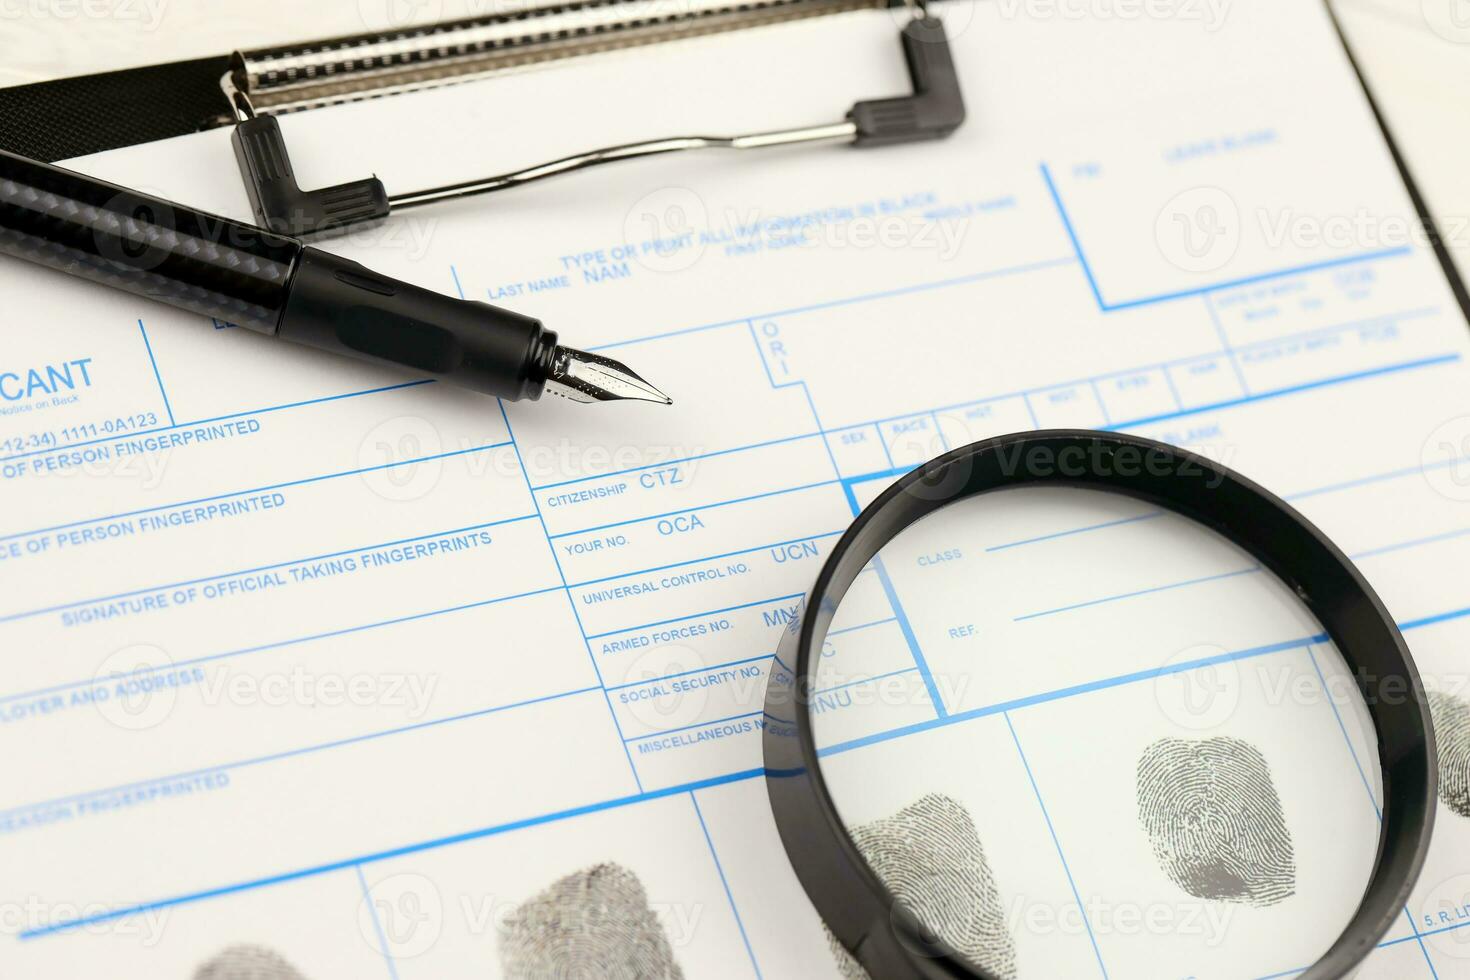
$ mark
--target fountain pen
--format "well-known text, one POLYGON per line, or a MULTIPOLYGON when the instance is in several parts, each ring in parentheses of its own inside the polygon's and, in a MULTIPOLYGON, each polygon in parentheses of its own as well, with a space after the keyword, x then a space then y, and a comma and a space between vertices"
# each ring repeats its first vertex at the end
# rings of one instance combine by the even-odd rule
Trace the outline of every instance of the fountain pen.
POLYGON ((672 404, 669 398, 619 361, 563 346, 538 320, 486 304, 454 298, 371 271, 360 264, 245 223, 214 215, 0 150, 0 252, 276 338, 402 369, 508 400, 536 400, 546 392, 580 402, 635 400, 672 404))

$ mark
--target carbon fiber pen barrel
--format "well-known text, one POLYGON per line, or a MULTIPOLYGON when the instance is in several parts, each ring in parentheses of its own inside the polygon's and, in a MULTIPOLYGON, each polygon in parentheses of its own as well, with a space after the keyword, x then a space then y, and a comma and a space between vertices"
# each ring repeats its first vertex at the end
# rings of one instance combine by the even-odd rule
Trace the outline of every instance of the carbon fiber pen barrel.
POLYGON ((243 223, 191 209, 0 150, 0 252, 287 341, 398 369, 509 400, 536 400, 546 391, 580 402, 639 400, 670 404, 669 398, 619 361, 557 345, 557 336, 535 319, 483 303, 458 299, 374 272, 360 264, 243 223))
POLYGON ((300 242, 230 219, 209 214, 0 150, 0 252, 266 334, 277 333, 294 269, 305 248, 300 242))

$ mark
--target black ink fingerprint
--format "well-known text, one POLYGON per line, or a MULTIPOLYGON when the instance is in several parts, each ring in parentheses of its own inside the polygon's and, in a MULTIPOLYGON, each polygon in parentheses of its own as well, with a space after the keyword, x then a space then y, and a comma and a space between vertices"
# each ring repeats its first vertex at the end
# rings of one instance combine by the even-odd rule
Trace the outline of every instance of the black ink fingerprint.
POLYGON ((1470 817, 1470 705, 1462 698, 1442 692, 1428 692, 1428 698, 1438 751, 1439 779, 1439 795, 1444 805, 1461 817, 1470 817))
POLYGON ((302 975, 280 955, 267 948, 251 945, 236 945, 225 949, 195 971, 193 980, 303 980, 302 975))
POLYGON ((1270 906, 1292 895, 1296 887, 1293 844, 1267 761, 1253 745, 1231 737, 1213 737, 1199 740, 1165 738, 1146 748, 1137 766, 1137 803, 1140 823, 1164 872, 1185 892, 1200 899, 1270 906))
POLYGON ((669 940, 656 914, 650 909, 644 887, 634 873, 616 864, 603 864, 564 877, 521 905, 500 924, 499 947, 504 975, 511 980, 682 980, 683 973, 675 961, 669 940))
MULTIPOLYGON (((1014 940, 1007 930, 1000 896, 969 812, 959 802, 939 794, 929 794, 891 816, 850 829, 856 845, 884 884, 922 923, 972 963, 1008 980, 1014 980, 1016 969, 1014 940)), ((843 976, 851 980, 864 980, 868 974, 828 931, 828 938, 843 976)))

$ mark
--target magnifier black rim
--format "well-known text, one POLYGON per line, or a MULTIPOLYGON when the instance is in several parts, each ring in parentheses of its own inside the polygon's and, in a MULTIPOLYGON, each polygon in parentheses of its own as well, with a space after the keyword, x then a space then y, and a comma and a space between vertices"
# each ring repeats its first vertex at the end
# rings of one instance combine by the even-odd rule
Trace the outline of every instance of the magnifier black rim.
POLYGON ((768 681, 764 748, 766 785, 780 837, 800 881, 835 936, 875 978, 996 978, 925 932, 868 866, 840 818, 821 771, 808 704, 809 676, 838 605, 858 572, 894 537, 931 512, 974 495, 1012 487, 1057 486, 1097 489, 1145 500, 1208 526, 1246 550, 1293 589, 1322 625, 1357 680, 1376 730, 1383 783, 1381 826, 1372 876, 1352 920, 1322 958, 1298 976, 1303 980, 1343 977, 1373 949, 1402 912, 1425 859, 1434 821, 1437 786, 1436 752, 1423 687, 1405 642, 1383 604, 1356 568, 1323 533, 1282 500, 1234 471, 1175 446, 1125 434, 1084 430, 1042 430, 997 437, 954 450, 906 474, 862 511, 829 555, 806 601, 803 615, 788 628, 768 681), (1060 464, 1063 451, 1080 453, 1083 463, 1069 467, 1060 464), (1137 465, 1123 466, 1125 452, 1137 465))

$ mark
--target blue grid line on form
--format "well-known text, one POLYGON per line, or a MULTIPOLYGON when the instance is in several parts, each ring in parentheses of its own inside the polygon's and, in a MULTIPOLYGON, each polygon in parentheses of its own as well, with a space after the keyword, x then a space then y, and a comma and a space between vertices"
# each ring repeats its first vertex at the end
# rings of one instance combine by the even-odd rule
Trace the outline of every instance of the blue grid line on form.
POLYGON ((599 578, 569 584, 569 588, 581 589, 625 578, 651 574, 689 565, 718 561, 765 550, 779 548, 791 545, 817 541, 821 539, 840 536, 844 530, 824 533, 807 535, 719 554, 674 562, 659 566, 633 570, 599 578))
MULTIPOLYGON (((753 319, 746 321, 748 332, 756 349, 756 353, 764 371, 771 388, 778 389, 800 383, 794 380, 780 383, 776 382, 772 373, 770 363, 755 327, 753 319)), ((818 422, 818 431, 820 431, 820 423, 818 422)))
POLYGON ((623 627, 602 633, 588 635, 589 640, 598 639, 635 632, 680 622, 768 605, 798 600, 803 596, 802 592, 783 596, 734 605, 637 625, 629 627, 623 627))
POLYGON ((896 467, 896 465, 886 438, 884 438, 881 432, 875 424, 874 428, 877 433, 880 446, 883 450, 886 461, 891 469, 896 467))
POLYGON ((1259 565, 1244 569, 1239 569, 1212 575, 1089 600, 1013 617, 1015 622, 1027 621, 1104 604, 1188 587, 1257 573, 1263 570, 1259 565))
POLYGON ((768 653, 744 658, 719 664, 678 671, 673 673, 647 677, 640 680, 605 686, 609 692, 631 688, 640 687, 663 680, 669 680, 692 675, 707 674, 760 662, 771 659, 772 654, 768 653))
POLYGON ((757 979, 761 980, 762 975, 751 944, 707 825, 697 799, 697 795, 692 789, 688 794, 729 904, 739 932, 757 979))
POLYGON ((361 546, 325 554, 302 557, 270 564, 199 577, 194 579, 130 590, 105 596, 67 602, 48 607, 23 611, 0 616, 1 623, 58 612, 82 606, 115 601, 133 596, 201 584, 208 582, 281 569, 304 563, 325 561, 335 558, 460 534, 464 534, 534 519, 536 515, 523 515, 401 539, 361 546))
POLYGON ((1380 948, 1413 941, 1417 938, 1426 938, 1470 927, 1470 921, 1465 921, 1448 925, 1422 930, 1416 934, 1385 942, 1380 944, 1380 948))
MULTIPOLYGON (((624 739, 624 743, 630 743, 651 740, 696 729, 700 729, 758 716, 764 714, 764 710, 756 710, 734 715, 700 722, 671 729, 631 736, 624 739)), ((771 659, 767 656, 761 659, 771 659)))
POLYGON ((1322 694, 1327 701, 1348 751, 1349 756, 1352 761, 1378 820, 1382 822, 1382 812, 1365 770, 1350 739, 1338 708, 1332 697, 1323 671, 1312 646, 1307 646, 1306 652, 1321 686, 1322 694))
POLYGON ((772 655, 773 662, 781 667, 791 674, 795 674, 794 668, 787 664, 782 660, 779 652, 772 655))
POLYGON ((594 475, 579 477, 535 487, 536 492, 546 491, 595 480, 609 480, 645 470, 666 467, 679 463, 700 461, 741 452, 796 442, 821 438, 820 433, 807 432, 719 450, 690 455, 594 475))
POLYGON ((420 731, 471 719, 479 718, 600 691, 598 686, 559 692, 508 704, 494 706, 334 740, 221 764, 184 771, 34 802, 0 810, 0 816, 71 802, 77 802, 106 794, 223 771, 247 768, 416 731, 420 731))
POLYGON ((1001 713, 1010 734, 1032 789, 1060 861, 1071 892, 1077 905, 1102 976, 1107 980, 1108 974, 1089 918, 1072 874, 1069 867, 1060 841, 1046 807, 1040 790, 1008 713, 1001 713))
MULTIPOLYGON (((1230 350, 1238 354, 1247 354, 1299 341, 1326 338, 1337 334, 1374 327, 1396 326, 1403 322, 1441 314, 1444 308, 1432 304, 1386 314, 1379 314, 1267 337, 1231 346, 1230 350)), ((1205 355, 1169 362, 1180 365, 1204 359, 1210 355, 1205 355)))
MULTIPOLYGON (((560 585, 546 588, 487 599, 357 625, 278 641, 172 661, 167 667, 159 667, 157 673, 260 652, 285 648, 305 643, 363 632, 524 599, 560 591, 560 585)), ((34 698, 96 684, 98 679, 94 676, 86 679, 0 696, 0 704, 34 698)))
POLYGON ((23 531, 0 534, 0 541, 22 538, 154 513, 190 507, 244 496, 257 495, 348 477, 479 453, 507 446, 507 441, 458 450, 320 475, 166 504, 23 531))
POLYGON ((425 379, 327 396, 242 411, 160 427, 113 435, 0 457, 0 462, 5 462, 100 444, 188 429, 251 416, 262 415, 416 387, 434 383, 433 379, 425 379))
POLYGON ((385 961, 389 976, 393 980, 399 980, 394 959, 379 916, 379 910, 373 898, 364 873, 360 864, 354 866, 355 873, 363 896, 363 901, 372 917, 375 934, 380 951, 385 961))
POLYGON ((1461 465, 1467 462, 1467 457, 1456 457, 1426 466, 1421 465, 1396 469, 1293 493, 1284 498, 1288 500, 1299 500, 1313 496, 1333 493, 1353 489, 1368 484, 1417 475, 1430 471, 1457 465, 1461 465))
POLYGON ((137 322, 145 347, 150 364, 171 426, 175 426, 176 422, 167 391, 160 372, 143 319, 139 318, 137 322))
POLYGON ((917 672, 918 667, 908 667, 894 670, 823 688, 813 688, 809 696, 814 697, 854 687, 871 684, 887 679, 917 672))
POLYGON ((932 411, 927 414, 933 422, 935 429, 935 433, 940 445, 941 452, 947 452, 952 448, 949 444, 947 438, 944 434, 937 412, 932 411))
POLYGON ((896 617, 888 617, 886 618, 864 623, 854 626, 827 631, 827 637, 832 637, 863 630, 885 624, 897 622, 896 617))
POLYGON ((834 477, 840 480, 842 475, 833 452, 826 428, 822 425, 808 384, 802 380, 800 387, 809 407, 814 420, 822 437, 821 442, 824 450, 832 466, 834 477))
POLYGON ((1387 248, 1300 265, 1181 290, 1114 303, 1107 303, 1103 298, 1072 221, 1053 178, 1049 165, 1043 162, 1039 167, 1051 199, 1060 216, 1079 263, 1082 267, 1101 312, 1113 312, 1203 295, 1267 281, 1307 274, 1328 269, 1412 254, 1413 248, 1406 246, 1387 248))
MULTIPOLYGON (((1013 548, 1131 524, 1166 516, 1172 512, 1157 511, 1147 514, 1063 530, 986 548, 987 552, 1007 550, 1013 548)), ((1470 528, 1461 528, 1403 541, 1389 543, 1351 554, 1350 558, 1358 559, 1462 537, 1470 534, 1470 528)), ((1354 486, 1420 473, 1419 468, 1404 471, 1395 471, 1353 482, 1354 486)), ((1289 495, 1283 499, 1293 499, 1289 495)))
POLYGON ((177 428, 186 428, 230 420, 253 415, 262 415, 299 408, 307 407, 414 388, 437 383, 434 379, 421 379, 343 393, 335 395, 323 396, 257 409, 247 410, 215 416, 181 424, 177 428))
POLYGON ((1404 246, 1378 250, 1311 263, 1276 271, 1270 271, 1215 283, 1202 287, 1182 290, 1109 305, 1103 312, 1111 312, 1184 299, 1211 292, 1221 292, 1284 278, 1288 278, 1386 259, 1405 257, 1412 253, 1412 247, 1404 246))
POLYGON ((908 295, 1074 264, 1076 260, 1070 256, 1028 263, 1022 265, 982 271, 948 279, 924 282, 871 293, 861 294, 774 311, 675 329, 653 334, 614 341, 587 348, 592 352, 662 340, 750 323, 757 320, 771 320, 908 295))
POLYGON ((634 783, 641 793, 643 787, 640 775, 628 747, 594 652, 577 608, 550 534, 521 455, 503 400, 496 399, 521 471, 549 552, 553 559, 565 595, 579 632, 583 637, 585 649, 599 687, 603 693, 608 712, 630 768, 634 783))
POLYGON ((1071 536, 1150 520, 1164 516, 1164 511, 1153 512, 1046 534, 987 547, 985 552, 996 552, 1071 536))
POLYGON ((1365 558, 1377 556, 1403 550, 1460 538, 1470 534, 1470 528, 1460 528, 1405 541, 1392 543, 1352 554, 1349 557, 1356 561, 1365 558))
POLYGON ((1177 386, 1173 376, 1173 372, 1171 367, 1166 366, 1160 369, 1165 381, 1171 395, 1174 401, 1176 410, 1182 411, 1186 407, 1177 386))
MULTIPOLYGON (((1109 426, 1113 423, 1106 403, 1098 384, 1097 379, 1094 378, 1089 381, 1090 387, 1097 403, 1101 414, 1104 426, 1109 426)), ((1182 404, 1176 406, 1181 409, 1183 408, 1182 404)))
POLYGON ((1062 222, 1077 261, 1082 269, 1093 297, 1099 309, 1104 310, 1108 308, 1090 265, 1086 258, 1077 233, 1069 214, 1062 202, 1048 165, 1043 162, 1039 168, 1048 193, 1062 222))
MULTIPOLYGON (((1375 816, 1381 825, 1382 819, 1382 812, 1358 755, 1349 737, 1339 709, 1330 694, 1324 673, 1312 647, 1308 646, 1306 650, 1311 664, 1319 681, 1323 695, 1328 703, 1343 739, 1347 752, 1360 779, 1375 816)), ((1438 980, 1438 974, 1427 947, 1407 906, 1403 912, 1431 975, 1438 980)))
POLYGON ((752 502, 773 497, 836 485, 840 481, 833 479, 793 487, 767 491, 742 497, 705 503, 647 516, 642 516, 600 525, 559 532, 549 536, 554 540, 577 535, 596 533, 633 525, 653 522, 698 511, 714 510, 729 506, 752 502))
MULTIPOLYGON (((1220 340, 1222 353, 1227 355, 1242 391, 1242 395, 1251 395, 1251 389, 1244 375, 1236 349, 1232 346, 1211 296, 1207 293, 1202 296, 1207 313, 1216 333, 1220 340)), ((1287 338, 1277 338, 1277 343, 1287 338)))
POLYGON ((872 562, 882 588, 893 612, 917 669, 924 683, 937 717, 942 719, 948 715, 948 709, 940 695, 916 634, 912 627, 894 586, 879 555, 875 555, 872 562))
POLYGON ((1033 429, 1041 429, 1041 424, 1035 410, 1030 392, 1021 395, 1025 409, 1030 420, 1033 429))
POLYGON ((1408 631, 1463 618, 1470 617, 1470 607, 1461 608, 1427 616, 1400 623, 1399 627, 1401 631, 1408 631))

